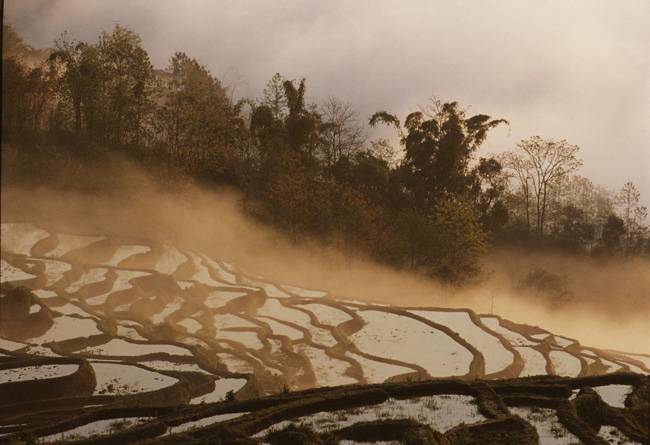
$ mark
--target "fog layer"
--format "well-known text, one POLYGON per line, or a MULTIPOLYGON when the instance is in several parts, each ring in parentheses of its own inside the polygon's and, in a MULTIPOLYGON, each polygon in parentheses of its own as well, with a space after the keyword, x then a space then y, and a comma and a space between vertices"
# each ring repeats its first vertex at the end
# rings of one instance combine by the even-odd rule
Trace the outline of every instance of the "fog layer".
POLYGON ((328 290, 337 298, 364 300, 406 306, 468 307, 480 313, 493 313, 516 322, 537 325, 554 333, 578 339, 583 345, 632 352, 650 353, 650 263, 646 260, 622 260, 602 262, 588 257, 572 258, 557 254, 533 254, 515 251, 492 252, 485 257, 486 278, 471 288, 451 289, 407 270, 399 271, 379 265, 357 255, 345 253, 307 242, 298 245, 246 218, 240 208, 238 194, 232 191, 207 191, 191 184, 161 187, 146 174, 129 164, 119 163, 111 192, 93 193, 78 190, 58 191, 43 188, 31 189, 2 186, 2 221, 30 221, 64 232, 147 237, 186 249, 195 249, 281 283, 328 290), (545 295, 521 288, 521 280, 534 268, 540 268, 563 278, 570 295, 567 301, 552 302, 545 295))

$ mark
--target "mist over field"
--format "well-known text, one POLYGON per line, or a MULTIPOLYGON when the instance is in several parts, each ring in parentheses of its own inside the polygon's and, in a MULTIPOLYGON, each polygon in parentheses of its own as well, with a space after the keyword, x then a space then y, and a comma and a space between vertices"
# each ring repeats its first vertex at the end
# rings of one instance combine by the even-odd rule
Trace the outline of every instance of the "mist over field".
MULTIPOLYGON (((556 14, 572 12, 551 7, 519 8, 525 16, 535 11, 552 22, 535 22, 534 35, 553 28, 560 33, 537 47, 529 36, 500 55, 484 47, 479 28, 464 41, 444 40, 452 52, 463 52, 472 41, 485 50, 475 63, 492 54, 498 75, 480 81, 502 91, 508 78, 505 62, 533 47, 550 62, 546 70, 517 72, 523 84, 509 82, 510 90, 501 103, 461 79, 456 87, 449 77, 453 71, 472 72, 471 67, 438 49, 431 54, 453 61, 445 73, 421 63, 411 82, 392 69, 384 73, 394 81, 390 89, 378 78, 364 86, 383 93, 371 102, 362 88, 353 95, 349 85, 359 84, 360 71, 335 86, 329 65, 318 71, 303 47, 291 46, 300 27, 290 26, 265 57, 243 59, 244 46, 206 52, 196 46, 201 24, 194 33, 175 32, 190 53, 178 52, 167 62, 171 47, 157 30, 191 23, 192 13, 173 14, 165 1, 153 10, 157 25, 138 19, 148 4, 135 2, 120 8, 60 1, 47 4, 52 20, 43 28, 37 2, 7 2, 3 50, 3 220, 34 221, 83 232, 137 235, 204 251, 275 279, 329 290, 338 296, 420 306, 463 307, 542 325, 613 348, 647 352, 650 282, 648 270, 647 177, 633 169, 644 165, 646 140, 636 118, 626 119, 626 138, 601 123, 611 115, 597 115, 588 130, 575 119, 577 107, 588 107, 589 97, 575 89, 574 69, 593 86, 602 84, 590 46, 562 28, 556 14), (601 177, 587 178, 581 174, 599 171, 605 158, 610 172, 622 172, 619 190, 600 185, 601 177), (640 157, 628 168, 615 168, 605 147, 610 137, 619 141, 618 161, 640 157), (62 12, 75 5, 89 20, 83 28, 69 23, 62 12), (237 64, 238 79, 232 85, 219 62, 221 58, 237 64), (569 109, 573 115, 549 130, 547 117, 569 109), (570 91, 571 107, 552 105, 559 91, 570 91), (551 43, 564 34, 570 44, 565 54, 551 43), (431 73, 432 83, 424 85, 419 75, 431 73), (350 94, 343 99, 332 96, 340 90, 350 94), (299 65, 288 54, 305 56, 299 65), (434 93, 458 96, 460 103, 434 93), (113 19, 113 31, 101 25, 113 19), (68 35, 52 36, 70 26, 68 35), (306 78, 292 79, 300 69, 306 78), (264 90, 256 99, 251 89, 264 90), (521 101, 527 93, 538 99, 521 101), (117 68, 131 65, 130 73, 117 68)), ((607 96, 638 117, 644 112, 629 94, 638 84, 640 72, 631 57, 644 48, 643 33, 627 7, 615 12, 597 4, 583 21, 585 34, 611 53, 617 34, 632 43, 628 53, 616 53, 624 90, 607 96), (605 15, 630 26, 626 29, 602 22, 605 15)), ((350 9, 293 5, 297 15, 331 20, 350 9)), ((485 17, 520 35, 522 30, 512 19, 495 16, 502 4, 485 17)), ((238 7, 200 3, 208 16, 224 9, 238 15, 238 7)), ((401 20, 421 26, 413 4, 400 13, 401 20)), ((348 21, 333 31, 335 37, 363 44, 349 35, 348 21)), ((470 29, 481 7, 458 22, 470 29)), ((380 23, 391 9, 383 5, 372 14, 380 23)), ((341 48, 339 66, 357 66, 341 48)), ((401 46, 408 49, 413 36, 398 33, 401 46)), ((399 57, 416 58, 422 53, 412 48, 399 57)), ((453 17, 458 7, 436 6, 453 17)), ((367 32, 376 36, 376 24, 366 23, 367 32)))
MULTIPOLYGON (((31 221, 64 232, 103 235, 144 237, 186 249, 195 249, 274 281, 330 291, 336 298, 417 307, 469 308, 483 314, 493 313, 518 322, 547 328, 558 334, 573 337, 584 343, 602 348, 643 353, 648 351, 650 334, 650 260, 642 258, 590 258, 580 254, 568 255, 552 251, 532 253, 529 249, 497 248, 481 257, 483 272, 476 283, 456 288, 404 268, 397 269, 380 264, 360 252, 339 250, 315 241, 296 242, 242 214, 241 192, 226 187, 216 191, 180 182, 171 189, 161 184, 133 163, 120 157, 101 166, 103 172, 112 171, 111 189, 95 193, 84 191, 81 176, 75 180, 78 190, 54 190, 44 187, 27 188, 4 186, 2 190, 2 221, 31 221), (528 274, 540 269, 554 275, 561 283, 560 292, 522 284, 528 274)), ((97 177, 91 172, 89 181, 94 182, 97 177)))

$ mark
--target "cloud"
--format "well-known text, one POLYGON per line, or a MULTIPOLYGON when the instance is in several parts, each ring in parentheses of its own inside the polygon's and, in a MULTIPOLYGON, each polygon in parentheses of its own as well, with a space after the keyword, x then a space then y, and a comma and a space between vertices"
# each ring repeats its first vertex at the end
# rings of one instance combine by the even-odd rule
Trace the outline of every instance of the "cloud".
POLYGON ((404 116, 433 94, 471 107, 470 112, 483 113, 511 120, 510 132, 499 131, 487 141, 486 152, 511 149, 518 140, 537 134, 545 138, 565 139, 582 147, 583 174, 615 190, 631 179, 642 193, 645 203, 650 207, 650 31, 646 24, 650 15, 650 3, 642 0, 623 2, 588 1, 560 2, 513 1, 473 2, 425 2, 353 1, 306 2, 295 0, 269 1, 146 0, 101 2, 81 0, 9 0, 4 3, 7 19, 15 24, 21 34, 34 46, 48 46, 66 28, 71 38, 95 42, 102 28, 110 31, 115 21, 132 28, 141 36, 154 64, 162 69, 175 51, 184 51, 208 67, 214 76, 235 87, 235 95, 259 97, 267 81, 278 71, 289 78, 307 77, 308 98, 318 103, 330 93, 354 104, 365 118, 380 108, 404 116))

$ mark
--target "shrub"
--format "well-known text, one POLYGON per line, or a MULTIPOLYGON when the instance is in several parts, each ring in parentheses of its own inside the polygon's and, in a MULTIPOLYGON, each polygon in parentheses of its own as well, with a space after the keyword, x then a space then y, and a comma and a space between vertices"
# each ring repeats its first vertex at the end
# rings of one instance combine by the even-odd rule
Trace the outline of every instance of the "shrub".
POLYGON ((4 296, 0 301, 0 313, 3 318, 14 318, 24 316, 29 314, 32 303, 34 299, 30 290, 25 287, 15 287, 8 285, 3 285, 3 289, 4 296))
POLYGON ((558 307, 574 301, 575 299, 572 293, 568 288, 568 277, 551 273, 541 268, 537 267, 526 275, 523 279, 519 281, 519 289, 530 292, 535 295, 536 300, 541 297, 553 306, 558 307))

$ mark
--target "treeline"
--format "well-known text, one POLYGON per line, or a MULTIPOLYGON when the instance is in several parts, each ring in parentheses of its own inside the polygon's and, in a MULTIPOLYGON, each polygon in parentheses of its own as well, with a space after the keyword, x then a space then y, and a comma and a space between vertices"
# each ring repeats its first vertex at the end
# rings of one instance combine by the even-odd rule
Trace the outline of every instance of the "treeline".
POLYGON ((205 185, 228 185, 243 191, 243 206, 249 215, 280 230, 294 240, 310 238, 337 248, 360 251, 384 263, 419 270, 450 283, 464 283, 480 273, 480 256, 494 243, 535 247, 548 246, 600 255, 648 255, 650 248, 645 208, 639 205, 640 195, 631 182, 625 185, 618 196, 573 173, 579 168, 578 147, 566 143, 534 137, 519 143, 514 151, 494 157, 476 159, 475 155, 491 129, 508 122, 481 114, 470 116, 459 104, 432 98, 426 106, 402 120, 383 110, 368 119, 369 126, 388 124, 396 129, 403 150, 395 150, 386 139, 370 139, 369 130, 353 106, 332 96, 319 105, 307 102, 305 80, 287 80, 278 73, 270 80, 261 97, 233 102, 233 94, 195 59, 177 52, 164 70, 154 69, 137 33, 119 25, 101 34, 97 43, 70 41, 63 35, 49 52, 37 51, 25 44, 9 24, 3 25, 3 76, 2 117, 3 158, 34 182, 45 177, 50 157, 81 157, 100 161, 118 152, 137 160, 145 169, 164 168, 171 178, 180 172, 205 185))

